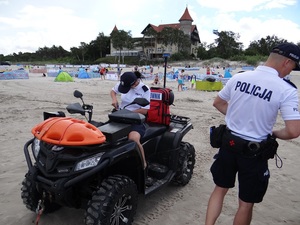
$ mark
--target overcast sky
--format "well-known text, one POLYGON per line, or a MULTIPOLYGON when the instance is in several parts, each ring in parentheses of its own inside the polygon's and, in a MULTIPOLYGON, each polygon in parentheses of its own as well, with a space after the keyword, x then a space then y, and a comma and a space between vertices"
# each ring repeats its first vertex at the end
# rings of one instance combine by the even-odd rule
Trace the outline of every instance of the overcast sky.
POLYGON ((269 35, 275 35, 280 38, 296 43, 300 42, 300 9, 298 0, 184 0, 86 0, 0 0, 0 53, 5 55, 22 52, 35 52, 40 47, 62 46, 66 50, 70 51, 70 47, 79 47, 81 42, 89 43, 102 32, 108 37, 115 25, 120 30, 131 31, 133 37, 141 37, 142 30, 150 23, 154 25, 173 23, 177 23, 187 6, 197 28, 202 42, 209 44, 213 43, 217 36, 213 34, 212 30, 225 31, 232 31, 240 34, 240 40, 247 48, 251 41, 258 40, 269 35))

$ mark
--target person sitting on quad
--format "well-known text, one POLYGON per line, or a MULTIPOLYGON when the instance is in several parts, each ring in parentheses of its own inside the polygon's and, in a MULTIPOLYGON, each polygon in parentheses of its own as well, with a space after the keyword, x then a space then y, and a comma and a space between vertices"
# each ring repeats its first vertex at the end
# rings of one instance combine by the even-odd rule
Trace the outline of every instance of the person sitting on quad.
MULTIPOLYGON (((121 75, 120 80, 112 89, 110 93, 112 100, 112 105, 116 110, 121 109, 133 101, 136 97, 147 99, 150 103, 150 88, 141 81, 142 75, 139 71, 135 71, 133 72, 125 72, 121 75), (117 94, 121 94, 121 103, 120 108, 117 99, 117 94)), ((147 166, 147 163, 145 159, 144 149, 140 142, 140 138, 145 134, 145 124, 133 124, 130 132, 128 136, 128 139, 135 141, 139 147, 143 161, 144 165, 144 170, 147 166)), ((143 107, 136 104, 132 104, 125 108, 127 109, 145 115, 146 115, 150 106, 150 105, 143 107)))

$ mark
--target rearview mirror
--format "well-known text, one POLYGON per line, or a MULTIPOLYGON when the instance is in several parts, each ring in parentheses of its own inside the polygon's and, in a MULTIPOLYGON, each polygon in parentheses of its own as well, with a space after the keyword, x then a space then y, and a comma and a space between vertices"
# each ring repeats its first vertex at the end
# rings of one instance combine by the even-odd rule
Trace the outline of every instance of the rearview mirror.
POLYGON ((143 98, 135 98, 133 102, 133 104, 137 104, 143 107, 144 107, 150 104, 150 103, 147 99, 143 98))
POLYGON ((82 98, 83 95, 80 91, 76 90, 75 90, 73 94, 74 96, 74 97, 78 98, 82 98))

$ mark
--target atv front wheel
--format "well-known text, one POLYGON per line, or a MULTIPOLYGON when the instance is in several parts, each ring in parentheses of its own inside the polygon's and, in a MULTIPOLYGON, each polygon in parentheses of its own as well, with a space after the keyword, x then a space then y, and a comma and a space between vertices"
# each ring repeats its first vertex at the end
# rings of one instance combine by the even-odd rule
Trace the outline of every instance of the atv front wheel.
POLYGON ((132 222, 137 209, 138 193, 136 185, 133 180, 125 176, 117 175, 108 178, 102 182, 98 190, 94 192, 91 199, 87 205, 87 209, 85 215, 85 221, 86 225, 125 225, 130 225, 132 222))
MULTIPOLYGON (((39 193, 37 189, 36 188, 35 182, 27 178, 28 174, 27 175, 26 173, 25 178, 22 183, 21 193, 21 197, 24 203, 28 209, 34 212, 36 212, 37 206, 38 206, 38 202, 41 198, 42 200, 42 193, 39 193)), ((45 213, 45 214, 53 212, 57 210, 61 207, 59 204, 52 202, 48 199, 44 199, 44 205, 45 207, 43 213, 45 213)))
POLYGON ((173 179, 173 182, 180 185, 184 186, 185 185, 189 182, 192 176, 195 163, 195 151, 194 146, 187 142, 181 142, 179 153, 178 166, 177 172, 176 173, 173 179))

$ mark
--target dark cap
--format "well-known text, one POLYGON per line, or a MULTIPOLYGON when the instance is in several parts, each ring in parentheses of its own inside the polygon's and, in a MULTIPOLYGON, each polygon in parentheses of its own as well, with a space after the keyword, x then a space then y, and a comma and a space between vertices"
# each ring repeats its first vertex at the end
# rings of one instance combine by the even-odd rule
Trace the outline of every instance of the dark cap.
POLYGON ((122 74, 120 78, 120 83, 118 89, 118 91, 124 94, 128 92, 133 84, 136 82, 137 78, 137 76, 132 72, 126 72, 122 74))
POLYGON ((292 43, 283 43, 274 47, 271 52, 279 54, 288 58, 292 60, 296 63, 296 67, 292 70, 300 71, 300 63, 299 65, 300 57, 300 50, 299 46, 296 45, 292 43))

